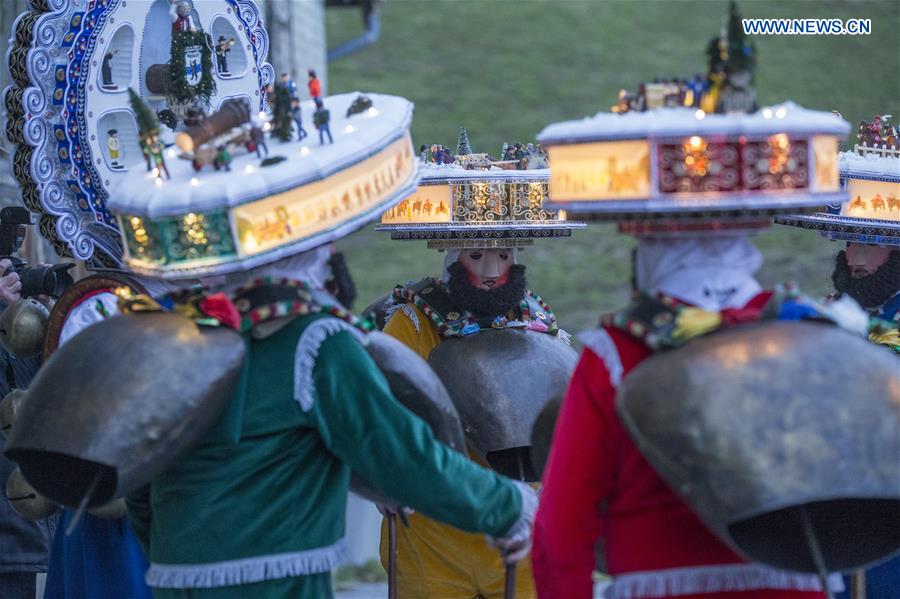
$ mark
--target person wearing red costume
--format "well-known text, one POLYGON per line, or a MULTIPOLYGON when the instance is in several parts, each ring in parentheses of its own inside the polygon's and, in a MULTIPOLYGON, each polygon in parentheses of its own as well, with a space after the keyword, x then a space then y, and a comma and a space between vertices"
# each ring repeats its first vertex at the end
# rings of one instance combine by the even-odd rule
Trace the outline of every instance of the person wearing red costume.
MULTIPOLYGON (((816 576, 783 571, 745 561, 714 535, 674 491, 659 476, 638 450, 616 413, 615 398, 618 385, 630 371, 653 353, 651 337, 643 336, 648 330, 614 317, 604 317, 599 328, 581 336, 585 348, 570 383, 559 417, 543 482, 542 498, 534 529, 533 570, 540 599, 576 599, 593 597, 594 544, 601 542, 608 572, 614 578, 604 597, 639 599, 657 597, 712 599, 815 599, 825 596, 816 576)), ((745 234, 730 235, 683 238, 640 238, 635 257, 635 286, 649 299, 671 304, 681 303, 719 314, 724 325, 758 319, 773 293, 763 291, 753 276, 762 259, 745 234)), ((840 577, 830 576, 829 586, 840 591, 840 577)))

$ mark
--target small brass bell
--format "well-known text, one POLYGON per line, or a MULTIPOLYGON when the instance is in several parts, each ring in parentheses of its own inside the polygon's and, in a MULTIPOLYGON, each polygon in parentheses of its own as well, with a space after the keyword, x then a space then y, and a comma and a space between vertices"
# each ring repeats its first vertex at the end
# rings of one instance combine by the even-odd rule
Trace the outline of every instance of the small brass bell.
POLYGON ((43 344, 48 322, 49 312, 45 306, 30 297, 18 301, 5 309, 0 316, 0 342, 6 350, 18 357, 29 357, 41 351, 43 344))
POLYGON ((14 511, 22 517, 30 521, 35 521, 49 517, 59 510, 59 506, 37 492, 25 479, 20 469, 17 468, 11 472, 6 484, 6 497, 14 511))
POLYGON ((25 395, 25 391, 21 389, 12 389, 0 402, 0 434, 3 438, 7 437, 11 428, 15 421, 17 413, 21 411, 25 395))
POLYGON ((89 509, 88 512, 93 515, 100 518, 111 520, 117 519, 123 517, 126 513, 126 504, 124 498, 118 498, 110 501, 105 504, 93 509, 89 509))

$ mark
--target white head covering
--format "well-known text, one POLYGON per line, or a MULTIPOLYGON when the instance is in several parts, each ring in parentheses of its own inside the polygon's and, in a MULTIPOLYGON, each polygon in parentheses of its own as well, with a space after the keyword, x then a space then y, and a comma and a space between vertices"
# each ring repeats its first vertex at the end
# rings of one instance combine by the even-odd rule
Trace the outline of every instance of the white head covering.
POLYGON ((714 236, 640 238, 635 257, 635 269, 636 283, 640 290, 651 292, 661 291, 689 304, 712 311, 743 306, 763 289, 753 276, 762 264, 762 256, 750 241, 746 232, 728 235, 714 236))
POLYGON ((230 293, 252 280, 264 277, 296 279, 305 282, 315 288, 324 289, 326 281, 332 276, 329 260, 332 254, 332 244, 326 244, 315 248, 247 271, 201 279, 202 284, 213 291, 230 293))
MULTIPOLYGON (((448 282, 450 277, 448 269, 453 263, 457 262, 463 250, 457 249, 449 249, 445 251, 444 266, 441 279, 445 282, 448 282)), ((513 260, 513 264, 518 264, 518 248, 508 248, 512 252, 513 260)))
MULTIPOLYGON (((252 280, 263 277, 286 278, 301 280, 317 288, 324 288, 325 283, 331 276, 331 270, 328 262, 332 253, 331 243, 245 272, 200 279, 188 279, 172 281, 132 275, 147 289, 152 298, 160 298, 170 293, 186 290, 198 285, 202 285, 211 291, 230 293, 252 280)), ((102 293, 90 302, 84 302, 72 309, 67 317, 60 334, 59 345, 63 344, 76 334, 91 325, 105 319, 108 314, 119 314, 118 297, 112 293, 102 293), (106 310, 100 311, 96 306, 98 301, 106 310)))

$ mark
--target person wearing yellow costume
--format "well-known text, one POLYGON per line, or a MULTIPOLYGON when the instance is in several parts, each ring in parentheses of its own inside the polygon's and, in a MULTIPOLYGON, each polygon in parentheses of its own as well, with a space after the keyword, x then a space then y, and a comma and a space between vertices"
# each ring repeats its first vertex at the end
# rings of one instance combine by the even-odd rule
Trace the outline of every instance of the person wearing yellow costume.
MULTIPOLYGON (((395 288, 387 301, 379 300, 370 309, 385 333, 399 340, 428 361, 443 383, 464 427, 469 459, 525 483, 535 483, 541 478, 530 457, 532 429, 539 413, 555 395, 561 395, 578 358, 545 302, 526 287, 525 266, 518 263, 518 249, 532 244, 535 238, 563 238, 585 225, 567 221, 564 213, 547 209, 550 172, 545 168, 507 169, 507 162, 492 162, 488 154, 471 154, 466 129, 460 128, 457 155, 421 165, 422 177, 417 192, 383 215, 378 230, 390 232, 393 240, 426 241, 429 248, 446 252, 442 277, 428 277, 395 288)), ((401 599, 502 599, 506 584, 515 585, 515 597, 526 599, 536 597, 529 558, 518 562, 516 568, 507 570, 483 535, 465 533, 414 512, 407 526, 394 526, 395 519, 387 517, 382 529, 381 555, 393 589, 401 599), (391 532, 396 528, 396 551, 391 558, 391 532)))
MULTIPOLYGON (((394 305, 384 330, 427 360, 436 347, 449 337, 473 334, 482 328, 495 327, 505 320, 506 326, 520 326, 554 335, 558 334, 555 318, 540 298, 526 289, 525 266, 517 263, 517 250, 507 248, 449 250, 446 255, 444 276, 440 279, 429 278, 394 290, 394 305)), ((409 526, 398 526, 398 555, 397 572, 398 596, 404 599, 438 599, 483 597, 487 599, 503 598, 505 578, 504 565, 496 550, 489 545, 484 535, 467 533, 414 512, 409 517, 409 526)), ((530 560, 522 560, 516 570, 516 596, 522 598, 536 597, 530 560)), ((383 565, 388 569, 388 532, 386 521, 382 526, 381 557, 383 565)), ((488 465, 475 450, 469 449, 469 457, 483 466, 488 465)))

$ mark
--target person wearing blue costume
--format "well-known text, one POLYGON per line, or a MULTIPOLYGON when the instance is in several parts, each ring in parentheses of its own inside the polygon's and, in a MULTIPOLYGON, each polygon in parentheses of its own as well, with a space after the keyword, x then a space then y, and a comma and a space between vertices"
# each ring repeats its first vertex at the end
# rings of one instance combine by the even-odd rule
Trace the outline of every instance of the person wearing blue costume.
MULTIPOLYGON (((872 315, 900 325, 900 249, 894 247, 848 242, 845 250, 838 253, 832 279, 836 292, 848 294, 872 315)), ((900 593, 900 556, 896 556, 866 570, 865 576, 866 594, 867 599, 896 599, 900 593)), ((849 575, 845 580, 845 591, 838 595, 839 599, 851 599, 849 575)))
MULTIPOLYGON (((67 534, 75 516, 75 510, 64 509, 60 517, 52 543, 44 599, 150 599, 153 595, 144 580, 148 562, 124 512, 124 505, 121 501, 118 505, 103 506, 104 513, 93 510, 83 513, 72 531, 67 534)), ((63 345, 77 333, 93 324, 118 313, 118 298, 112 289, 98 288, 75 299, 66 315, 59 337, 59 345, 63 345)), ((78 288, 72 288, 69 293, 78 293, 78 288)))
POLYGON ((84 513, 70 535, 65 534, 75 515, 75 510, 65 509, 61 514, 51 550, 49 569, 44 599, 149 599, 153 596, 144 581, 144 575, 148 567, 148 563, 138 542, 132 532, 125 516, 110 520, 84 513))

